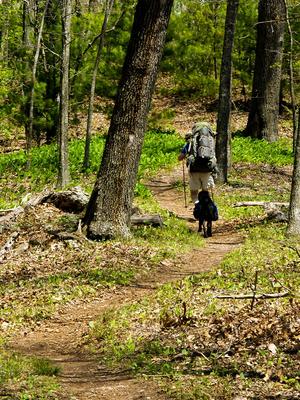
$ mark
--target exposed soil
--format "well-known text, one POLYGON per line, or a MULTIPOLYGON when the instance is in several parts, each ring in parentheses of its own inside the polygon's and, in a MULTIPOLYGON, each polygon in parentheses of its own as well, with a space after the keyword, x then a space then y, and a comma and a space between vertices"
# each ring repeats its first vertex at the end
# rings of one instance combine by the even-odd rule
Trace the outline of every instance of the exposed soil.
MULTIPOLYGON (((212 238, 206 239, 206 244, 204 248, 196 248, 188 254, 183 254, 180 262, 176 262, 176 266, 166 262, 163 269, 150 276, 141 278, 133 286, 106 290, 91 300, 79 300, 63 307, 48 321, 40 325, 32 331, 23 332, 11 342, 11 347, 15 350, 30 355, 42 356, 53 360, 61 369, 59 377, 63 392, 65 397, 79 400, 96 399, 111 400, 115 399, 122 400, 152 399, 159 400, 167 398, 153 382, 141 380, 131 376, 128 371, 122 370, 122 364, 118 371, 110 371, 98 360, 84 349, 83 342, 90 323, 109 308, 114 307, 135 301, 151 294, 160 284, 181 279, 186 276, 208 270, 218 265, 226 254, 236 248, 244 240, 234 230, 221 219, 214 226, 212 238)), ((182 172, 180 165, 172 173, 158 177, 148 184, 162 207, 185 219, 193 230, 197 230, 197 223, 192 221, 191 205, 185 207, 182 193, 174 187, 174 183, 182 179, 182 172)))

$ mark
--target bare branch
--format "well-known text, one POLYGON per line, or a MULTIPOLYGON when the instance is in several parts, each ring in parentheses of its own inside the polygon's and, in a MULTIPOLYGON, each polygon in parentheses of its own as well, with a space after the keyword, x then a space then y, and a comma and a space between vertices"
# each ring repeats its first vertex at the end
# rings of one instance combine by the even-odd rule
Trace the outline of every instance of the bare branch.
POLYGON ((115 23, 112 27, 104 32, 102 32, 98 35, 91 41, 83 52, 82 55, 83 58, 84 56, 89 49, 94 45, 99 38, 103 36, 112 31, 114 31, 123 17, 125 13, 125 10, 123 10, 123 11, 116 22, 115 23))

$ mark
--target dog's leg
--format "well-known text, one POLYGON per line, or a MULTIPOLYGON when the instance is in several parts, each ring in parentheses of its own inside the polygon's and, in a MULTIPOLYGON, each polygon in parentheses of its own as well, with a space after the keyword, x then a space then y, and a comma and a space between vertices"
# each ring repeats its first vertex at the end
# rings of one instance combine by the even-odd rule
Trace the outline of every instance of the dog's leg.
POLYGON ((202 230, 202 224, 200 220, 199 221, 198 233, 199 232, 203 231, 202 230))
POLYGON ((208 221, 207 224, 207 237, 212 237, 212 221, 208 221))
POLYGON ((204 238, 205 238, 209 237, 207 235, 207 230, 206 223, 204 220, 203 227, 203 234, 204 238))

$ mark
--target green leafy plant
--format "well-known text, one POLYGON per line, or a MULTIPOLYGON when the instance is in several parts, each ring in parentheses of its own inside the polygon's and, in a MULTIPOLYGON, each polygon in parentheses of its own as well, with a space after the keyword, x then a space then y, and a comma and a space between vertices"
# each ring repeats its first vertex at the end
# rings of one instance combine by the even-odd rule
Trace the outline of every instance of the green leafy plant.
POLYGON ((9 398, 28 399, 38 399, 49 400, 55 398, 59 390, 59 386, 55 376, 59 373, 59 368, 53 364, 50 360, 27 357, 15 354, 9 354, 1 348, 0 363, 0 379, 1 389, 3 389, 9 398))
POLYGON ((285 138, 280 138, 277 142, 273 143, 269 143, 264 140, 258 140, 247 137, 243 137, 235 136, 232 143, 233 159, 234 162, 247 162, 256 164, 259 163, 271 165, 276 166, 280 166, 292 164, 293 162, 292 142, 291 139, 285 138))

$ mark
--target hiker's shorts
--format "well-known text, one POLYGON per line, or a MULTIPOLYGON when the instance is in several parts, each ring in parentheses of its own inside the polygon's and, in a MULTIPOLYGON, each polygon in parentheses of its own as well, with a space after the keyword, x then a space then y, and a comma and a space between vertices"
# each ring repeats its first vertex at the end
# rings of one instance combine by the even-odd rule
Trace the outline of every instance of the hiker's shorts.
POLYGON ((197 191, 201 189, 207 191, 205 190, 213 189, 214 187, 214 181, 212 176, 210 172, 189 172, 189 178, 190 176, 189 183, 191 192, 192 191, 197 191))

